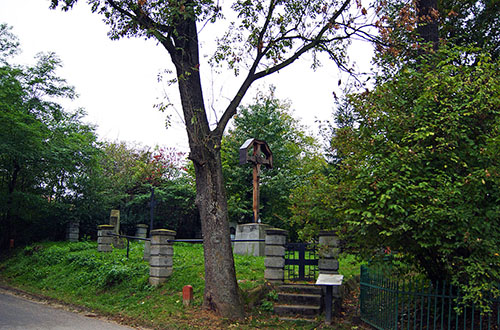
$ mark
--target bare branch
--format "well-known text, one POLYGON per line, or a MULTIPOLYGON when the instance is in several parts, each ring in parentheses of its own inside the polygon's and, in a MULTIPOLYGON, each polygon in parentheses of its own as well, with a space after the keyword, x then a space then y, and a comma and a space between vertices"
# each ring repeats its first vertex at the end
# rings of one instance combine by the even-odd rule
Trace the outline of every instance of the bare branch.
MULTIPOLYGON (((341 7, 333 15, 317 34, 316 37, 296 51, 293 55, 286 60, 272 67, 260 72, 256 73, 257 68, 261 60, 267 51, 271 49, 269 44, 266 48, 266 52, 262 52, 258 52, 256 58, 253 63, 245 80, 229 105, 226 109, 221 118, 221 119, 212 133, 217 137, 221 137, 226 126, 229 121, 236 113, 239 104, 253 82, 278 71, 286 67, 297 60, 301 56, 310 50, 325 42, 322 38, 326 32, 340 15, 345 11, 351 0, 345 0, 341 7)), ((260 35, 264 35, 265 32, 264 27, 261 31, 260 35)), ((340 40, 348 37, 339 37, 334 39, 340 40)), ((267 21, 269 20, 269 15, 267 21)))

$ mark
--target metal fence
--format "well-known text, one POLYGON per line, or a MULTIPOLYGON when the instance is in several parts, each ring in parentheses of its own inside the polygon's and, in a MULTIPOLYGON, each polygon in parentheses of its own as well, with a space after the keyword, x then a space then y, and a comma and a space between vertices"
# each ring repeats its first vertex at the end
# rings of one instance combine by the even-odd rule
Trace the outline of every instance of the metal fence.
POLYGON ((381 273, 362 265, 360 283, 360 309, 361 319, 377 329, 464 329, 468 330, 481 329, 500 329, 500 307, 499 298, 491 299, 491 313, 483 313, 473 306, 459 309, 460 293, 458 289, 444 282, 434 283, 422 280, 407 280, 389 279, 381 273))
POLYGON ((315 281, 318 273, 318 256, 316 244, 310 243, 287 243, 285 247, 286 248, 285 257, 285 280, 294 281, 315 281))

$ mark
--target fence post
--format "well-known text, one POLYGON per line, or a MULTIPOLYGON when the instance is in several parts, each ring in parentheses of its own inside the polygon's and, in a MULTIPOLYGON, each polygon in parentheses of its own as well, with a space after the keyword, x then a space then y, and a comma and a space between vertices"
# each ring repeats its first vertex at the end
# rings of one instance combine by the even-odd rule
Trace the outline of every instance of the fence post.
POLYGON ((285 247, 287 235, 287 232, 288 231, 276 228, 266 229, 265 250, 265 272, 264 276, 267 281, 274 283, 284 283, 285 252, 285 247))
POLYGON ((149 283, 154 286, 158 285, 166 281, 167 278, 172 274, 173 268, 173 241, 177 232, 165 229, 157 229, 152 231, 151 232, 150 263, 150 272, 149 283))
POLYGON ((110 225, 99 225, 98 228, 98 236, 97 243, 98 241, 98 246, 97 248, 98 252, 112 252, 113 248, 112 244, 113 242, 113 238, 110 234, 114 233, 114 226, 110 225))
MULTIPOLYGON (((319 256, 318 265, 319 274, 338 274, 339 265, 338 258, 337 260, 340 251, 339 244, 339 239, 334 231, 320 231, 318 237, 319 241, 318 248, 318 252, 319 256)), ((334 313, 340 310, 342 302, 342 286, 332 286, 332 305, 334 313)))
POLYGON ((136 227, 136 231, 135 236, 138 237, 143 238, 147 238, 147 235, 148 225, 144 224, 137 224, 136 227))
POLYGON ((68 241, 73 242, 78 242, 79 236, 79 228, 80 224, 79 220, 70 220, 67 225, 67 230, 66 237, 68 241))
POLYGON ((338 274, 339 264, 337 259, 340 251, 339 246, 339 240, 334 231, 320 231, 319 236, 319 242, 318 251, 319 255, 318 268, 320 274, 338 274))

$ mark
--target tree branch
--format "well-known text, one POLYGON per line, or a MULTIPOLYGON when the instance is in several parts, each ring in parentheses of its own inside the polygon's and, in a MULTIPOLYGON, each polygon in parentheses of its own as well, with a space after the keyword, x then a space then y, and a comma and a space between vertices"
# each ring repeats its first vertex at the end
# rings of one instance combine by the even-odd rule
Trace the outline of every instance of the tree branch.
MULTIPOLYGON (((217 137, 221 137, 230 119, 236 114, 237 108, 246 93, 253 82, 278 71, 291 64, 292 63, 305 53, 322 43, 322 37, 340 15, 345 11, 351 0, 345 0, 341 7, 332 16, 311 42, 303 46, 289 58, 277 65, 263 71, 255 73, 258 66, 265 53, 265 52, 258 52, 251 68, 245 80, 227 108, 226 109, 216 127, 211 133, 217 137)), ((265 31, 263 26, 260 35, 264 35, 265 31)), ((266 52, 270 49, 270 47, 266 47, 266 52)), ((268 15, 266 22, 270 20, 268 15)), ((339 37, 339 39, 343 39, 343 37, 339 37)))

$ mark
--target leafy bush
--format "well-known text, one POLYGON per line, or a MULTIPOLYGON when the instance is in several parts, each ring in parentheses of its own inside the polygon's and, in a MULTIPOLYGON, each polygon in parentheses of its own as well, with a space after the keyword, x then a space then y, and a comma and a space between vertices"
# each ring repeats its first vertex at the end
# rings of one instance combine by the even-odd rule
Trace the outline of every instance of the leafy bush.
POLYGON ((500 294, 495 283, 500 281, 500 258, 498 253, 500 208, 498 202, 500 198, 500 133, 500 63, 473 49, 443 48, 435 54, 423 59, 416 65, 406 65, 394 76, 384 77, 373 91, 350 96, 348 107, 349 120, 336 131, 331 144, 340 160, 337 165, 340 179, 337 186, 342 193, 338 204, 344 211, 340 227, 367 258, 386 247, 402 253, 407 263, 417 266, 432 280, 445 280, 459 286, 468 302, 483 301, 481 292, 488 289, 495 295, 500 294))

